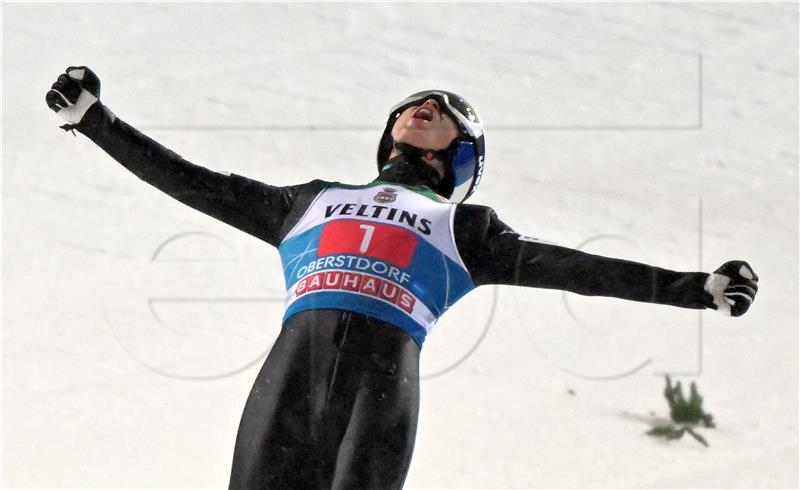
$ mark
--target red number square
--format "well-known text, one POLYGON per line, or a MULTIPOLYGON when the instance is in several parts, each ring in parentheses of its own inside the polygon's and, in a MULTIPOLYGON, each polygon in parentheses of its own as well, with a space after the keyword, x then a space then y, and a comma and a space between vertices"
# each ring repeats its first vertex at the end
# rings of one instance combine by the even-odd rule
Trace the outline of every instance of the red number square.
POLYGON ((358 255, 380 260, 403 268, 408 266, 413 258, 416 249, 418 237, 411 231, 398 226, 357 220, 336 220, 328 223, 323 227, 318 252, 319 256, 338 254, 358 255))

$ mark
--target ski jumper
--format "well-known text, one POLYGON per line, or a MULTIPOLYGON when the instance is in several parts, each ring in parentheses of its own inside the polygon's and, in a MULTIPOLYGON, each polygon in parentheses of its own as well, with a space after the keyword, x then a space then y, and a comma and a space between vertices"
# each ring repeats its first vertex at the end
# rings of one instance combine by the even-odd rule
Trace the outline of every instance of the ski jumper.
POLYGON ((293 489, 395 489, 403 486, 413 451, 419 403, 419 355, 427 333, 447 308, 473 288, 490 283, 565 290, 584 295, 595 295, 699 309, 707 307, 712 298, 702 289, 708 273, 673 271, 634 262, 594 255, 548 243, 523 239, 485 206, 451 203, 431 192, 435 175, 401 156, 391 159, 376 181, 359 187, 317 180, 300 185, 276 187, 233 174, 222 174, 190 163, 122 121, 99 102, 89 109, 77 129, 138 177, 187 205, 279 248, 287 290, 287 304, 281 332, 257 376, 244 408, 235 446, 230 482, 230 489, 288 488, 293 489))

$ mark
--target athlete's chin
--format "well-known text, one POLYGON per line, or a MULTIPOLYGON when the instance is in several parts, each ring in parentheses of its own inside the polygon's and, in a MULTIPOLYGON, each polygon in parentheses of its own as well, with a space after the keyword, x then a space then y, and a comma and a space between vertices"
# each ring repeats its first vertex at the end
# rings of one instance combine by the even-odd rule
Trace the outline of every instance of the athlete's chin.
POLYGON ((433 143, 429 137, 429 133, 418 131, 414 132, 410 131, 404 133, 400 138, 396 138, 395 141, 399 143, 403 143, 420 148, 430 149, 434 149, 435 143, 433 143))

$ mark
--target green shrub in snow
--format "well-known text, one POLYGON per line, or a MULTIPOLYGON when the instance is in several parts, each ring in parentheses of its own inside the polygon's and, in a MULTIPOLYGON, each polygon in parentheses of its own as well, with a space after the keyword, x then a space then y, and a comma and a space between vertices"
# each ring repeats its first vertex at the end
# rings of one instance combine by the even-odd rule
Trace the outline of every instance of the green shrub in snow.
POLYGON ((708 447, 707 441, 695 429, 700 426, 708 428, 714 428, 713 416, 703 410, 703 399, 700 395, 694 382, 690 384, 690 394, 687 401, 679 380, 673 387, 669 376, 666 376, 666 384, 664 395, 669 406, 672 423, 656 426, 646 433, 656 437, 662 437, 668 440, 673 440, 682 438, 684 434, 688 433, 696 440, 708 447))

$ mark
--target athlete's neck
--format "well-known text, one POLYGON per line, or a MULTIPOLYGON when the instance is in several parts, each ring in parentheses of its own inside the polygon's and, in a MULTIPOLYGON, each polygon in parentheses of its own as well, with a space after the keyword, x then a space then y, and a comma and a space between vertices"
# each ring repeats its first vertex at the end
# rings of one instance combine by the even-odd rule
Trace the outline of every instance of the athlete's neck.
POLYGON ((433 167, 418 159, 408 159, 406 155, 400 154, 390 159, 385 162, 377 180, 379 180, 417 187, 425 187, 437 193, 441 178, 438 173, 433 167))

